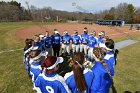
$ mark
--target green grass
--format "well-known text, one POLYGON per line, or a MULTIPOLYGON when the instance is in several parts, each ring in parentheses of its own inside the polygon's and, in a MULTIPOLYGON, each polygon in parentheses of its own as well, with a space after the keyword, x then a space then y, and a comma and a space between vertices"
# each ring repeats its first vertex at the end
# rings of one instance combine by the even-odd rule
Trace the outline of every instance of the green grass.
MULTIPOLYGON (((0 93, 34 93, 34 91, 32 89, 32 85, 30 80, 25 72, 25 70, 22 60, 23 62, 23 51, 17 51, 13 52, 5 53, 0 54, 0 93)), ((115 75, 114 79, 115 85, 116 88, 118 93, 124 93, 124 91, 129 91, 133 93, 136 91, 140 90, 140 66, 139 59, 140 49, 139 51, 140 42, 136 43, 138 44, 131 45, 125 48, 121 49, 119 53, 117 67, 116 65, 115 71, 115 75)), ((13 23, 0 23, 0 51, 2 51, 10 49, 22 48, 24 45, 23 40, 21 40, 17 39, 15 35, 16 29, 27 27, 34 25, 38 25, 41 23, 23 22, 15 22, 13 23)), ((140 34, 135 34, 137 35, 132 35, 130 36, 137 40, 140 41, 140 34)), ((116 38, 115 40, 116 42, 119 41, 127 39, 124 37, 120 38, 116 38)), ((63 69, 67 69, 66 65, 63 69)), ((65 64, 67 64, 66 61, 65 64)), ((62 69, 62 68, 63 67, 59 68, 62 69)))
MULTIPOLYGON (((23 59, 23 51, 17 51, 13 52, 5 53, 0 54, 0 93, 30 93, 32 92, 32 88, 31 83, 26 74, 24 70, 24 66, 22 61, 23 59)), ((13 23, 0 23, 0 51, 8 50, 11 49, 22 48, 24 44, 22 40, 17 39, 15 36, 16 29, 17 29, 34 25, 34 23, 30 22, 15 22, 13 23)))
POLYGON ((139 41, 139 42, 133 45, 131 45, 127 47, 120 50, 118 57, 118 63, 115 69, 115 74, 116 72, 114 79, 116 88, 118 92, 119 93, 123 93, 125 91, 129 91, 133 93, 137 92, 135 91, 140 91, 140 67, 139 69, 140 65, 139 61, 140 59, 140 55, 139 57, 140 51, 139 47, 140 45, 140 32, 139 34, 133 35, 131 35, 134 39, 139 41))
MULTIPOLYGON (((21 50, 19 51, 5 53, 1 53, 0 56, 0 93, 34 93, 32 89, 32 85, 30 80, 25 72, 25 69, 23 63, 23 51, 21 50)), ((24 40, 19 40, 21 39, 16 38, 15 33, 17 30, 18 29, 35 25, 35 26, 38 25, 49 24, 50 25, 54 24, 58 24, 56 23, 50 23, 32 22, 12 22, 8 23, 4 22, 2 23, 0 23, 0 52, 3 51, 12 49, 16 49, 23 48, 24 44, 24 40)))

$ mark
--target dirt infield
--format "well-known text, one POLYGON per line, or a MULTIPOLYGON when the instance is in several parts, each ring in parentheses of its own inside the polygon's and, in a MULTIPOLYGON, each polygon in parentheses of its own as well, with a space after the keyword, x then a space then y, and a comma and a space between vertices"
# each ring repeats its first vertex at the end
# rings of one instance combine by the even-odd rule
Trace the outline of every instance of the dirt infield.
POLYGON ((127 28, 116 27, 102 26, 97 25, 93 24, 94 25, 84 24, 55 24, 57 25, 52 25, 38 26, 34 26, 26 28, 19 30, 16 32, 16 36, 21 39, 32 38, 34 35, 39 34, 45 34, 46 29, 47 30, 50 31, 51 35, 53 33, 53 29, 59 29, 57 30, 61 33, 59 34, 63 34, 64 30, 67 30, 70 35, 72 35, 74 32, 74 30, 78 30, 79 34, 82 34, 83 32, 83 28, 86 27, 88 28, 90 34, 91 31, 96 31, 98 34, 100 31, 104 31, 106 32, 106 36, 107 35, 111 38, 117 37, 128 36, 130 34, 131 34, 135 33, 140 32, 140 31, 134 30, 130 30, 127 28))

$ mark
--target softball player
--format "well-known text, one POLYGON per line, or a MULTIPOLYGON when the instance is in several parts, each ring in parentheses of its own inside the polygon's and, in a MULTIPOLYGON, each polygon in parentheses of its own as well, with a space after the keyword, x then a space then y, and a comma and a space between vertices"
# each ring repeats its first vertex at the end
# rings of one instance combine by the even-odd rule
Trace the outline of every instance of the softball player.
POLYGON ((100 33, 101 33, 103 39, 105 36, 105 31, 101 31, 100 33))
POLYGON ((34 38, 34 43, 35 41, 34 46, 38 46, 41 51, 43 50, 43 44, 40 39, 39 35, 35 35, 34 38))
POLYGON ((91 93, 91 87, 93 79, 94 76, 92 71, 90 69, 86 68, 85 68, 82 66, 84 62, 84 54, 79 52, 80 53, 74 53, 74 56, 73 54, 71 61, 70 59, 70 63, 72 66, 73 71, 72 71, 68 73, 67 72, 65 76, 64 76, 66 83, 70 89, 71 89, 72 93, 91 93))
POLYGON ((49 32, 47 30, 46 32, 46 36, 44 40, 45 41, 45 45, 43 46, 45 46, 45 50, 48 52, 48 56, 52 56, 52 38, 53 37, 49 36, 49 32))
POLYGON ((92 54, 93 56, 93 52, 92 52, 94 47, 98 46, 97 45, 97 42, 95 38, 94 35, 95 37, 94 33, 95 35, 95 32, 91 32, 90 35, 87 46, 88 46, 88 61, 92 62, 93 58, 92 54))
POLYGON ((96 37, 96 31, 92 31, 93 34, 94 32, 93 36, 96 40, 97 41, 98 41, 98 37, 96 37))
POLYGON ((64 57, 65 53, 69 53, 67 54, 70 55, 70 44, 71 36, 67 33, 69 32, 65 31, 64 34, 61 39, 62 41, 62 54, 64 57))
POLYGON ((104 52, 106 53, 104 59, 104 61, 109 67, 110 72, 111 76, 114 76, 114 69, 115 63, 114 50, 114 43, 112 42, 106 42, 104 46, 104 52))
POLYGON ((99 43, 99 47, 103 48, 104 46, 105 48, 104 44, 105 46, 105 43, 108 39, 109 38, 105 36, 102 38, 102 42, 99 43))
POLYGON ((104 61, 104 53, 101 48, 96 47, 96 48, 93 49, 94 58, 95 60, 95 64, 92 68, 93 73, 94 75, 93 82, 91 88, 91 93, 109 93, 109 90, 112 82, 112 78, 110 76, 109 72, 107 71, 108 67, 109 66, 105 64, 104 61))
POLYGON ((76 30, 74 34, 71 38, 72 40, 72 47, 73 53, 78 52, 79 52, 80 44, 80 39, 81 41, 79 34, 78 36, 78 32, 76 30))
POLYGON ((81 39, 80 52, 83 52, 83 49, 86 56, 87 54, 87 46, 89 35, 88 36, 88 31, 84 29, 84 34, 81 35, 81 39))
POLYGON ((99 32, 103 35, 100 37, 104 38, 108 38, 110 37, 106 35, 105 31, 103 31, 99 32))
POLYGON ((45 51, 45 42, 44 38, 45 40, 45 35, 41 35, 43 34, 39 35, 40 41, 41 43, 41 47, 42 51, 45 51))
POLYGON ((54 56, 58 55, 56 56, 59 57, 60 45, 61 37, 58 31, 54 31, 54 35, 52 35, 53 48, 54 56))
POLYGON ((43 71, 38 77, 34 84, 35 88, 36 90, 37 89, 37 91, 37 93, 71 93, 71 92, 65 82, 64 78, 56 73, 56 71, 57 71, 59 67, 58 64, 63 62, 63 58, 61 57, 49 56, 49 57, 45 59, 45 60, 41 65, 42 69, 44 69, 43 71), (39 88, 38 90, 37 88, 39 88))
POLYGON ((23 62, 24 60, 25 68, 26 72, 28 72, 29 58, 29 54, 33 46, 34 45, 32 45, 34 41, 31 39, 26 39, 25 42, 26 46, 24 48, 24 57, 23 62))
MULTIPOLYGON (((117 58, 119 51, 119 50, 114 48, 113 50, 115 61, 115 66, 117 63, 117 58)), ((111 39, 107 39, 106 42, 112 42, 110 43, 114 44, 115 47, 115 44, 113 40, 111 39)))
POLYGON ((99 47, 100 47, 100 43, 104 43, 103 42, 102 34, 100 33, 98 33, 98 35, 99 37, 97 42, 99 47))
POLYGON ((41 47, 42 45, 41 41, 40 43, 40 39, 39 35, 36 35, 34 36, 35 46, 41 47))
POLYGON ((44 61, 46 54, 40 51, 40 50, 37 50, 33 51, 29 54, 31 55, 29 63, 30 63, 30 75, 33 83, 35 81, 38 76, 41 72, 42 69, 40 65, 41 65, 42 61, 44 61))
POLYGON ((40 41, 43 45, 44 41, 45 36, 43 35, 39 35, 40 41))

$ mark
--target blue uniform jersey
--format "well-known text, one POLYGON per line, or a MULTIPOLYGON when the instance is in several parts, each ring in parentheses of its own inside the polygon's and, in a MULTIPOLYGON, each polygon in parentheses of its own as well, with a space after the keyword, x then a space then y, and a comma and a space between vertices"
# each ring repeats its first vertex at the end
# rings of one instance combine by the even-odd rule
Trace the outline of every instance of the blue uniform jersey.
POLYGON ((39 74, 40 74, 42 69, 41 70, 40 62, 32 62, 31 65, 30 69, 30 73, 32 80, 33 83, 37 78, 39 74))
POLYGON ((39 50, 43 50, 43 43, 44 45, 43 41, 41 42, 40 40, 39 42, 35 42, 35 45, 33 46, 37 46, 39 50))
POLYGON ((53 44, 60 44, 61 38, 62 37, 58 34, 57 34, 53 36, 52 35, 52 40, 53 44))
POLYGON ((44 41, 45 41, 45 47, 49 48, 52 47, 52 37, 46 37, 44 41))
POLYGON ((59 75, 55 73, 50 74, 46 74, 42 73, 43 74, 40 74, 35 82, 35 87, 39 88, 40 89, 42 93, 70 93, 70 89, 69 91, 68 87, 65 82, 64 78, 59 75))
POLYGON ((96 47, 94 46, 97 45, 97 42, 95 38, 93 37, 89 37, 88 44, 86 45, 92 48, 96 47))
POLYGON ((62 43, 65 44, 70 44, 71 36, 69 35, 65 35, 63 36, 62 37, 62 43))
POLYGON ((82 34, 81 37, 81 43, 83 44, 88 43, 88 41, 89 35, 87 34, 82 34))
POLYGON ((92 69, 94 76, 94 77, 91 89, 91 93, 109 93, 109 89, 111 85, 111 79, 104 66, 99 62, 95 62, 95 64, 92 68, 92 69))
POLYGON ((104 58, 104 62, 108 65, 111 75, 112 76, 114 76, 114 72, 115 60, 114 54, 111 52, 107 52, 104 58))
MULTIPOLYGON (((65 74, 67 75, 64 76, 66 83, 70 89, 71 89, 72 93, 79 93, 77 87, 76 88, 76 83, 74 79, 74 75, 72 70, 71 72, 65 74)), ((85 92, 87 93, 91 93, 91 87, 93 79, 93 73, 90 69, 86 68, 85 68, 83 72, 85 80, 86 85, 86 89, 85 92)))
POLYGON ((100 43, 104 43, 103 42, 102 38, 98 38, 98 46, 100 43))
POLYGON ((79 35, 74 35, 70 38, 72 39, 72 44, 80 44, 80 40, 81 40, 79 35))
POLYGON ((42 47, 42 43, 43 44, 40 40, 39 42, 35 42, 35 46, 42 47))

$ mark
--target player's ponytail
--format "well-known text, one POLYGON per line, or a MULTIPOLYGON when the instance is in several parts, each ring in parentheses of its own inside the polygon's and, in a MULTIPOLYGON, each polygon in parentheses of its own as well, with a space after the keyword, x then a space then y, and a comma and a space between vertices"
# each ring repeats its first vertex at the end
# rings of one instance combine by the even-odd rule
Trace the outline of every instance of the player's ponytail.
POLYGON ((84 55, 81 53, 75 53, 72 58, 73 67, 74 77, 76 84, 77 87, 79 92, 82 93, 86 90, 86 85, 83 73, 83 66, 82 65, 84 61, 84 55))

